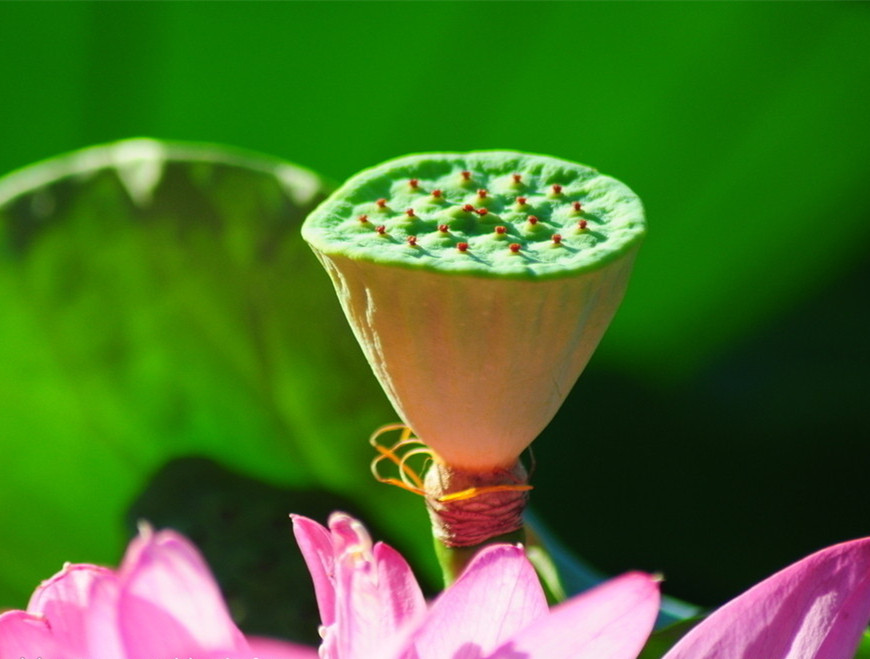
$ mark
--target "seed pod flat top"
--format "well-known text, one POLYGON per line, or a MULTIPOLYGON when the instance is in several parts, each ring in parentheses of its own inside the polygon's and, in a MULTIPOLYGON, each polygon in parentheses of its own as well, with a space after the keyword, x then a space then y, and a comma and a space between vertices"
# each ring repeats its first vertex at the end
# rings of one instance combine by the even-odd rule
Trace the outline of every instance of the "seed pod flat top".
POLYGON ((586 166, 546 156, 500 151, 464 153, 410 154, 356 174, 316 209, 303 224, 303 236, 317 251, 364 261, 447 273, 532 279, 568 276, 593 270, 626 254, 641 241, 646 227, 641 201, 627 186, 586 166))

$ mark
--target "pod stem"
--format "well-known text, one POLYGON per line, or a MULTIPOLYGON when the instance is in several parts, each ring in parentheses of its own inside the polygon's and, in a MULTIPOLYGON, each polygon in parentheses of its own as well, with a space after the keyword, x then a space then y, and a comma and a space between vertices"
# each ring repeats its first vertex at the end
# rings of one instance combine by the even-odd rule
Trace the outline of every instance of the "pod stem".
POLYGON ((525 541, 522 514, 527 502, 529 488, 527 471, 518 460, 512 467, 480 471, 463 470, 437 461, 427 471, 424 484, 426 501, 431 521, 437 556, 443 571, 446 586, 454 581, 477 552, 487 545, 499 543, 517 544, 525 541))

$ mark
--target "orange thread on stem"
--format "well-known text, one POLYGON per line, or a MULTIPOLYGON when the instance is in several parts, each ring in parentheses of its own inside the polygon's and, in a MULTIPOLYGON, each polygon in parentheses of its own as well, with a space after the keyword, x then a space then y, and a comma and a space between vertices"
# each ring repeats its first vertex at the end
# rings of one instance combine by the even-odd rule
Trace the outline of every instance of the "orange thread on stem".
MULTIPOLYGON (((433 457, 433 451, 420 440, 414 436, 411 428, 400 423, 392 423, 379 428, 369 437, 369 443, 378 453, 371 463, 371 470, 374 477, 378 482, 395 486, 421 496, 426 496, 423 477, 433 457), (398 477, 382 475, 380 466, 384 462, 390 462, 398 469, 398 477), (401 430, 398 441, 391 445, 382 444, 379 440, 383 435, 401 430), (418 456, 425 456, 424 461, 419 471, 409 464, 409 460, 418 456)), ((470 488, 438 497, 439 502, 446 503, 471 499, 488 493, 512 491, 529 491, 534 487, 527 484, 519 485, 504 484, 470 488)))

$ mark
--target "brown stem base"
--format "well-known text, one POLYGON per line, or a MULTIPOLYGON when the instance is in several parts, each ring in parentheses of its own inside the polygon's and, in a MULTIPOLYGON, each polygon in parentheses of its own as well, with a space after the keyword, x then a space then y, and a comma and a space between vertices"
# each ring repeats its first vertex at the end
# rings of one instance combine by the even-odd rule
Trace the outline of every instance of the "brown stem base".
POLYGON ((467 548, 476 547, 500 537, 514 537, 523 527, 522 514, 528 498, 528 491, 513 489, 498 490, 499 485, 514 488, 527 485, 529 476, 519 460, 513 467, 486 472, 466 471, 439 463, 432 464, 425 477, 425 496, 436 541, 448 548, 467 548), (451 499, 448 495, 467 491, 469 495, 451 499))

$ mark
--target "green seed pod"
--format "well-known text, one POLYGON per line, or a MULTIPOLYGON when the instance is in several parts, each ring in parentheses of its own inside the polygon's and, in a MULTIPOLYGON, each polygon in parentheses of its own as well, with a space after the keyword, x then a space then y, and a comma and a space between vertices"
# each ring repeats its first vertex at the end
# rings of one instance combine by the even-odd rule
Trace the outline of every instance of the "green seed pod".
POLYGON ((623 297, 633 261, 646 228, 641 200, 625 185, 586 166, 539 155, 494 151, 463 154, 420 154, 393 160, 353 176, 306 219, 302 232, 331 277, 347 317, 375 373, 400 416, 443 462, 468 470, 507 469, 553 417, 595 349, 623 297))

